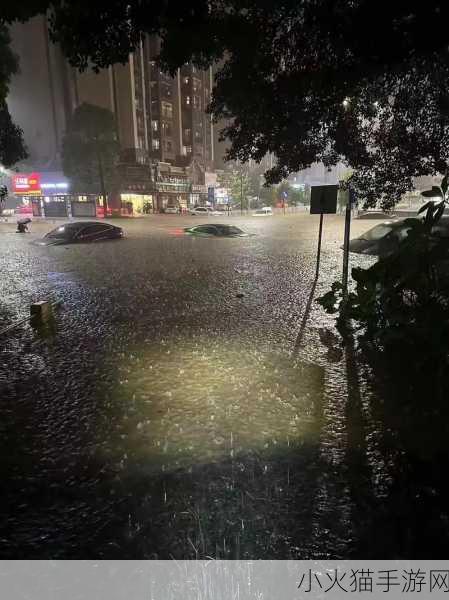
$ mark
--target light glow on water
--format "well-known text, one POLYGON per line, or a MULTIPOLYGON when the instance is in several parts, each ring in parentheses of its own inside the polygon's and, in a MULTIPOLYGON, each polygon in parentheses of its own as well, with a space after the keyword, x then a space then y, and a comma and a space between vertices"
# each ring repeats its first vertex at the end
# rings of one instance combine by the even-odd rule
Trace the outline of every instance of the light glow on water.
POLYGON ((127 455, 165 469, 170 469, 235 457, 242 453, 278 451, 285 447, 317 442, 319 431, 316 416, 317 409, 321 406, 323 393, 323 376, 321 368, 296 362, 287 357, 263 353, 254 348, 212 338, 194 341, 182 340, 163 341, 159 344, 150 344, 135 351, 120 366, 118 376, 119 380, 114 393, 114 405, 121 413, 117 425, 123 445, 127 450, 127 455))

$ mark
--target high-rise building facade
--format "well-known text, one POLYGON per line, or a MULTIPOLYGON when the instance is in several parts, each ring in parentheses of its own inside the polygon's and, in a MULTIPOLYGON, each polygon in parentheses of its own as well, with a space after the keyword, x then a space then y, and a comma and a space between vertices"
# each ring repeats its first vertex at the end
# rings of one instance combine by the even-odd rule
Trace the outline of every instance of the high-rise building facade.
POLYGON ((205 110, 210 100, 212 81, 212 70, 200 71, 190 64, 182 66, 173 78, 161 72, 155 61, 159 51, 159 39, 154 36, 145 37, 125 65, 117 64, 96 73, 89 69, 81 73, 68 65, 58 46, 50 43, 45 17, 37 17, 26 24, 15 24, 12 29, 13 48, 19 56, 21 72, 12 82, 9 104, 13 116, 24 131, 26 141, 31 151, 31 160, 38 165, 49 164, 54 169, 60 161, 61 141, 72 111, 84 101, 111 110, 115 117, 120 146, 125 159, 142 163, 150 158, 180 166, 188 166, 193 160, 204 170, 213 168, 214 156, 214 138, 212 120, 205 110))
POLYGON ((190 64, 183 65, 172 78, 159 70, 156 60, 159 50, 159 41, 156 37, 146 38, 144 55, 148 68, 148 82, 146 88, 147 112, 150 118, 149 137, 150 156, 165 161, 183 165, 191 164, 192 160, 200 164, 205 170, 213 167, 214 158, 212 118, 205 111, 210 101, 212 84, 212 70, 200 71, 190 64))
POLYGON ((205 110, 210 101, 212 82, 212 70, 200 71, 190 64, 185 65, 172 77, 161 71, 156 61, 159 50, 159 40, 153 36, 144 39, 125 65, 115 65, 97 74, 93 72, 75 73, 76 104, 87 102, 108 108, 115 114, 120 145, 124 154, 130 158, 133 154, 139 163, 146 157, 179 166, 186 166, 195 161, 205 170, 213 168, 214 157, 212 120, 205 110))

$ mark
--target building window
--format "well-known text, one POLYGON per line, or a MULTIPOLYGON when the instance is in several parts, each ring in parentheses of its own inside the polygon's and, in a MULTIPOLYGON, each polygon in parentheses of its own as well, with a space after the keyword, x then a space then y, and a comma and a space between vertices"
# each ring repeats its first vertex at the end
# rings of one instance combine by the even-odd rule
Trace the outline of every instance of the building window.
POLYGON ((171 84, 165 83, 164 82, 161 86, 161 87, 162 96, 165 98, 171 98, 172 95, 171 84))
POLYGON ((201 82, 198 78, 194 77, 193 78, 193 90, 194 92, 198 91, 201 87, 201 82))
POLYGON ((183 146, 182 149, 182 153, 183 155, 187 155, 192 153, 192 147, 190 146, 183 146))
POLYGON ((186 105, 190 105, 191 101, 191 99, 189 95, 187 95, 185 100, 186 104, 186 105))
POLYGON ((190 141, 191 137, 191 129, 189 128, 187 128, 183 130, 183 134, 184 138, 186 141, 190 141))
POLYGON ((171 124, 166 122, 162 122, 162 129, 164 133, 165 136, 170 137, 171 137, 172 133, 172 129, 171 124))
POLYGON ((172 103, 164 101, 163 100, 161 104, 162 106, 162 115, 167 118, 172 118, 173 116, 173 108, 172 103))
POLYGON ((152 120, 151 123, 151 127, 152 131, 157 132, 158 130, 158 121, 156 120, 152 120))
POLYGON ((199 109, 201 109, 201 101, 199 96, 195 95, 193 97, 193 104, 194 108, 199 109))
POLYGON ((189 77, 183 77, 183 83, 187 85, 188 85, 190 80, 189 81, 189 77))
POLYGON ((172 142, 170 141, 166 141, 165 144, 165 148, 167 152, 172 152, 172 142))
POLYGON ((200 131, 196 130, 195 131, 195 139, 196 141, 200 139, 202 137, 202 133, 200 131))
POLYGON ((160 146, 160 143, 158 139, 154 139, 153 137, 152 142, 152 149, 155 150, 159 150, 160 146))

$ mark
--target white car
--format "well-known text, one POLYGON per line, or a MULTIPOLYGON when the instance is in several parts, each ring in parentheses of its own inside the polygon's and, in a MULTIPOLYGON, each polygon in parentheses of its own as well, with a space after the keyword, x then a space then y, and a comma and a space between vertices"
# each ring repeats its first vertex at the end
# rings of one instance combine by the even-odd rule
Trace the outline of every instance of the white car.
POLYGON ((208 207, 195 207, 189 211, 189 214, 193 216, 210 216, 218 215, 222 214, 208 207))
POLYGON ((166 214, 178 214, 179 212, 179 207, 170 206, 166 206, 168 207, 165 207, 164 212, 166 214))
POLYGON ((264 207, 260 209, 255 211, 253 214, 253 216, 268 216, 273 215, 273 212, 271 207, 264 207))

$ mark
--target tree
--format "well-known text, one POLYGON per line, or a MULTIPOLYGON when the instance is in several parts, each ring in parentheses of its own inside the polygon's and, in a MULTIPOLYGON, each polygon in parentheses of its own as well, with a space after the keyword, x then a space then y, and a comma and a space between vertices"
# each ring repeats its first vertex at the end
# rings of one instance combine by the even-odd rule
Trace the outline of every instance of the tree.
POLYGON ((111 190, 114 179, 114 168, 118 153, 118 146, 113 115, 109 110, 93 105, 82 103, 74 112, 63 140, 62 155, 63 171, 70 181, 73 190, 80 193, 102 194, 103 198, 105 217, 107 214, 107 195, 111 190))
POLYGON ((239 204, 242 213, 244 208, 249 209, 248 196, 251 195, 252 188, 247 165, 236 163, 230 163, 220 178, 220 184, 227 188, 234 203, 239 204))
MULTIPOLYGON (((199 68, 219 60, 211 109, 216 120, 225 119, 229 122, 223 133, 231 142, 228 158, 244 162, 251 158, 259 162, 268 151, 275 154, 278 163, 266 173, 269 183, 279 182, 291 172, 301 170, 318 160, 329 167, 343 161, 355 169, 351 182, 361 198, 372 204, 380 198, 387 209, 412 187, 412 177, 444 172, 449 159, 448 30, 449 5, 440 0, 397 2, 362 0, 314 0, 192 0, 181 4, 167 1, 156 6, 149 0, 130 0, 125 3, 85 3, 28 0, 29 13, 50 8, 51 30, 74 66, 101 68, 115 62, 125 62, 144 34, 158 33, 162 38, 161 66, 172 73, 190 58, 199 68)), ((7 19, 23 18, 27 8, 9 6, 7 19)))
POLYGON ((18 63, 17 58, 10 48, 10 38, 8 30, 5 26, 0 24, 0 164, 6 167, 10 167, 19 161, 24 159, 28 156, 24 142, 22 130, 16 125, 12 121, 6 101, 9 90, 9 86, 12 76, 18 72, 18 63))
POLYGON ((6 186, 4 185, 0 185, 0 217, 2 216, 3 212, 3 206, 5 201, 6 201, 8 194, 8 190, 6 186))

